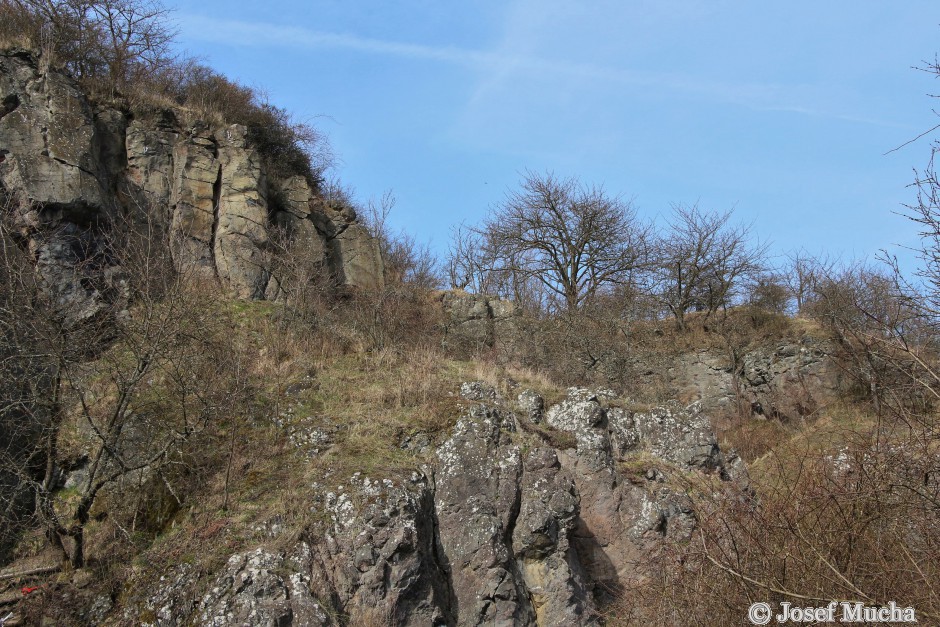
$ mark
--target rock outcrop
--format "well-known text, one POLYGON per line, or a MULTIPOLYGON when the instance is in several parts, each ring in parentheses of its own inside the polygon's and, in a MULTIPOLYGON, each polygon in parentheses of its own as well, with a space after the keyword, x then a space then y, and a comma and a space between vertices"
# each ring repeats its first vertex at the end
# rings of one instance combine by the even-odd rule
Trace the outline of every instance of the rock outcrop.
POLYGON ((677 393, 683 399, 700 400, 707 411, 728 413, 745 411, 759 417, 793 420, 813 417, 818 411, 839 400, 844 387, 842 370, 831 356, 834 351, 832 344, 808 335, 797 341, 751 350, 743 355, 737 368, 730 364, 726 356, 704 351, 687 354, 677 359, 669 375, 677 384, 677 393))
MULTIPOLYGON (((382 288, 384 272, 378 245, 349 208, 327 205, 308 180, 300 175, 279 181, 275 173, 265 172, 263 155, 250 143, 248 129, 239 125, 213 127, 201 122, 184 123, 170 110, 140 114, 94 105, 71 78, 58 71, 42 69, 33 54, 25 51, 0 52, 0 217, 3 221, 5 243, 18 245, 35 269, 39 289, 56 317, 71 325, 121 314, 135 277, 121 261, 135 252, 120 248, 121 236, 131 229, 147 234, 173 263, 178 272, 218 284, 231 295, 245 299, 279 298, 292 282, 325 278, 329 283, 368 289, 382 288)), ((39 408, 26 408, 34 425, 23 428, 18 411, 8 410, 0 403, 0 434, 20 451, 32 451, 30 442, 42 428, 39 408)), ((0 474, 0 500, 19 503, 21 479, 0 474)), ((43 368, 29 363, 11 375, 42 385, 42 377, 24 375, 26 370, 43 368)), ((0 527, 12 529, 12 507, 0 520, 0 527)), ((0 535, 0 555, 10 542, 6 531, 0 535)), ((14 400, 16 389, 3 396, 14 400)))
POLYGON ((578 501, 573 481, 561 468, 554 451, 539 447, 524 453, 521 446, 510 439, 515 427, 512 415, 495 408, 477 404, 456 426, 450 438, 438 449, 437 488, 435 498, 442 547, 448 559, 453 588, 460 611, 457 625, 584 625, 594 620, 592 600, 584 593, 585 585, 570 539, 578 513, 578 501))
POLYGON ((40 73, 28 53, 0 53, 0 163, 0 202, 5 218, 25 244, 35 261, 44 286, 56 304, 67 310, 72 320, 94 316, 99 310, 105 276, 100 266, 103 251, 91 232, 98 224, 112 220, 116 207, 112 193, 114 174, 107 167, 113 147, 106 144, 114 135, 103 130, 113 119, 110 110, 97 117, 84 95, 70 79, 56 72, 40 73))
POLYGON ((356 472, 341 490, 327 492, 324 505, 331 523, 314 545, 312 586, 320 598, 327 599, 349 619, 351 624, 410 625, 449 625, 454 623, 456 610, 438 544, 432 483, 421 472, 415 471, 407 479, 371 478, 356 472))
POLYGON ((239 125, 212 127, 200 122, 183 125, 170 110, 138 115, 113 109, 96 109, 73 80, 56 71, 41 71, 35 59, 27 52, 0 53, 0 191, 13 224, 28 245, 49 291, 78 318, 92 316, 110 300, 115 260, 110 257, 109 233, 118 223, 146 221, 168 237, 176 269, 218 281, 229 293, 244 299, 277 298, 287 278, 277 276, 276 255, 287 246, 295 258, 310 266, 304 277, 330 274, 337 283, 368 289, 381 288, 384 271, 378 245, 350 208, 327 204, 302 176, 280 180, 265 170, 262 156, 249 140, 248 129, 239 125), (277 237, 281 249, 271 245, 277 237))
POLYGON ((443 309, 448 318, 445 327, 445 342, 452 350, 471 352, 494 347, 498 343, 504 346, 511 344, 520 323, 519 312, 514 303, 495 296, 468 293, 460 290, 441 291, 439 298, 443 309))
POLYGON ((196 609, 197 624, 209 627, 227 627, 233 625, 283 625, 326 626, 332 623, 310 589, 309 574, 311 555, 309 548, 305 543, 300 543, 293 555, 285 556, 259 548, 247 553, 233 555, 213 582, 196 609))
POLYGON ((697 523, 688 497, 674 480, 696 476, 732 482, 744 475, 739 461, 720 450, 699 404, 630 411, 609 391, 571 388, 565 400, 545 410, 539 426, 530 421, 532 407, 544 407, 541 397, 529 390, 519 407, 499 397, 491 386, 478 382, 462 385, 461 394, 468 401, 462 417, 420 470, 375 478, 358 471, 322 493, 310 506, 322 522, 290 536, 280 522, 266 526, 262 544, 234 553, 217 573, 199 575, 185 565, 165 576, 160 588, 130 602, 123 612, 123 620, 167 627, 188 624, 517 626, 600 625, 606 601, 626 583, 656 574, 649 556, 665 538, 688 539, 697 523))

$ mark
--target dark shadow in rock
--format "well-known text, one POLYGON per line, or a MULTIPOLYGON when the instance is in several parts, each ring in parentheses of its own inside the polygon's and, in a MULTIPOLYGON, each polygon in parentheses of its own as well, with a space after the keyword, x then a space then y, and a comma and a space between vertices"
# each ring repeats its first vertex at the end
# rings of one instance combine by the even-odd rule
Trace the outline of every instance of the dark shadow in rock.
POLYGON ((450 560, 447 556, 440 538, 440 527, 437 510, 434 504, 432 492, 432 503, 430 508, 433 538, 431 548, 433 555, 433 560, 442 576, 441 580, 436 582, 437 592, 440 596, 441 604, 447 620, 445 624, 449 627, 457 624, 457 619, 459 615, 458 599, 454 590, 450 560))
POLYGON ((582 518, 578 516, 571 539, 579 561, 583 568, 587 579, 586 584, 593 594, 594 600, 598 607, 603 607, 612 601, 624 591, 615 566, 608 556, 604 548, 582 518))

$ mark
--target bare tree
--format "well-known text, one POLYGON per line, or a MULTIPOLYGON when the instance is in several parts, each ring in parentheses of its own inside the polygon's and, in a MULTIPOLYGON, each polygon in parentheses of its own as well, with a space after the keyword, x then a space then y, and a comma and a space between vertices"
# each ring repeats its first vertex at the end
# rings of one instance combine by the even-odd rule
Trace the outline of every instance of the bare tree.
POLYGON ((476 231, 463 224, 451 227, 451 233, 446 262, 446 268, 447 278, 452 289, 461 290, 469 290, 479 293, 485 293, 485 277, 490 266, 481 254, 483 246, 482 239, 476 231))
POLYGON ((765 271, 757 273, 751 277, 750 283, 747 287, 747 302, 751 305, 774 313, 783 314, 787 312, 791 300, 790 293, 785 280, 778 272, 765 271))
POLYGON ((391 214, 397 201, 391 190, 386 190, 380 200, 370 199, 366 205, 364 218, 372 235, 377 239, 384 264, 387 282, 393 284, 405 284, 426 289, 436 289, 441 282, 438 270, 438 261, 428 244, 418 244, 414 237, 402 231, 397 231, 392 228, 390 221, 391 214))
POLYGON ((787 254, 787 266, 781 271, 780 275, 794 299, 797 313, 802 313, 806 305, 812 298, 815 287, 819 280, 831 274, 835 268, 836 262, 827 256, 810 254, 804 249, 800 249, 787 254))
POLYGON ((14 3, 21 11, 33 17, 37 32, 33 34, 34 40, 81 79, 106 79, 112 89, 121 89, 136 75, 148 75, 169 64, 171 57, 170 46, 177 32, 169 24, 169 11, 157 0, 4 0, 14 3))
POLYGON ((168 63, 171 57, 170 46, 177 33, 169 24, 169 11, 157 0, 96 0, 90 4, 92 27, 102 31, 102 48, 112 88, 122 88, 135 73, 151 74, 168 63))
MULTIPOLYGON (((935 167, 936 156, 940 150, 940 142, 935 142, 931 151, 931 156, 925 169, 915 173, 916 203, 907 206, 906 216, 920 228, 921 244, 915 251, 922 264, 916 274, 922 285, 919 289, 905 281, 905 292, 918 291, 921 297, 914 302, 924 316, 933 320, 940 318, 940 182, 935 167)), ((937 76, 940 76, 940 64, 936 61, 927 69, 937 76)), ((896 263, 893 259, 888 258, 896 277, 902 276, 896 263)))
POLYGON ((0 454, 0 474, 16 486, 2 496, 6 500, 28 492, 34 500, 32 518, 76 568, 85 562, 85 531, 101 495, 113 490, 130 490, 153 478, 164 482, 173 494, 166 472, 181 462, 182 445, 205 429, 232 397, 228 392, 230 352, 221 341, 220 318, 205 290, 192 285, 188 275, 174 272, 163 236, 150 223, 113 230, 107 244, 111 256, 121 264, 112 271, 113 279, 129 286, 129 300, 117 300, 91 318, 75 320, 48 292, 18 243, 16 231, 3 224, 3 272, 5 279, 1 317, 5 374, 13 375, 14 402, 0 404, 0 418, 5 429, 15 424, 18 436, 0 454), (79 468, 72 497, 67 503, 58 497, 65 459, 79 468), (63 450, 63 440, 70 442, 69 450, 63 450))
POLYGON ((535 277, 515 270, 520 264, 511 259, 507 262, 508 254, 503 243, 487 236, 485 231, 461 224, 452 228, 446 266, 448 279, 452 288, 483 294, 495 295, 513 300, 516 304, 530 311, 538 311, 544 308, 549 296, 542 283, 535 277))
POLYGON ((721 213, 701 211, 697 206, 676 205, 667 231, 657 242, 653 289, 663 305, 674 317, 680 328, 685 328, 685 315, 690 311, 705 311, 709 315, 730 303, 742 279, 759 270, 767 246, 750 242, 750 227, 731 224, 732 211, 721 213))
POLYGON ((485 252, 492 257, 491 273, 507 273, 518 286, 533 278, 543 287, 550 300, 547 304, 570 310, 576 309, 605 289, 628 281, 631 275, 643 267, 647 259, 649 226, 639 220, 630 202, 608 195, 601 187, 584 185, 575 178, 561 179, 553 175, 527 172, 519 190, 511 191, 477 231, 485 252))

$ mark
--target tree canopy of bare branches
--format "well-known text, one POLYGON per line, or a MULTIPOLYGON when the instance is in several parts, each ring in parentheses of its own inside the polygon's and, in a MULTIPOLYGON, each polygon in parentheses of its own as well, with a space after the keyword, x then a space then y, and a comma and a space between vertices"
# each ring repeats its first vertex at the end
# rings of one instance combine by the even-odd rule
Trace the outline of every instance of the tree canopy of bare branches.
POLYGON ((120 89, 137 75, 151 73, 171 62, 171 45, 176 33, 169 21, 169 11, 157 0, 4 0, 31 18, 36 43, 79 78, 107 80, 112 89, 120 89))
POLYGON ((657 241, 653 288, 663 305, 675 318, 680 328, 685 328, 685 314, 693 310, 713 313, 730 302, 743 279, 759 270, 766 247, 752 242, 749 227, 731 224, 732 210, 721 213, 704 211, 695 206, 676 205, 666 233, 657 241))
POLYGON ((527 172, 518 190, 510 191, 478 230, 488 272, 509 274, 517 284, 535 279, 545 291, 548 308, 577 309, 606 288, 627 282, 647 261, 649 227, 638 219, 630 202, 607 194, 602 187, 585 185, 576 178, 559 178, 552 174, 527 172))

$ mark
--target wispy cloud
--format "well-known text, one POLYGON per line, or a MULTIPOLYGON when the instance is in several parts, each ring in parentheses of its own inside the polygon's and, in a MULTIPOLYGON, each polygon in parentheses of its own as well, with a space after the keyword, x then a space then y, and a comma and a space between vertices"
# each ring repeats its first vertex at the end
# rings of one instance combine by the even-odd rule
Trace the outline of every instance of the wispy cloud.
POLYGON ((893 126, 897 124, 804 105, 811 98, 812 86, 749 82, 736 82, 697 78, 679 73, 650 72, 580 62, 546 58, 505 48, 497 50, 479 50, 448 46, 435 46, 364 37, 355 34, 328 32, 271 23, 224 20, 193 14, 179 15, 183 38, 246 47, 284 47, 296 49, 322 49, 345 50, 367 54, 431 61, 459 65, 485 74, 471 102, 512 83, 516 77, 543 77, 601 82, 668 92, 765 111, 780 111, 815 117, 823 117, 865 124, 893 126))
POLYGON ((500 61, 498 55, 483 51, 477 51, 447 46, 440 47, 399 42, 363 37, 351 34, 326 32, 297 27, 260 22, 250 22, 234 20, 221 20, 193 14, 180 15, 180 27, 185 38, 245 47, 270 47, 275 46, 304 49, 340 49, 373 54, 439 61, 474 66, 490 66, 500 61))

